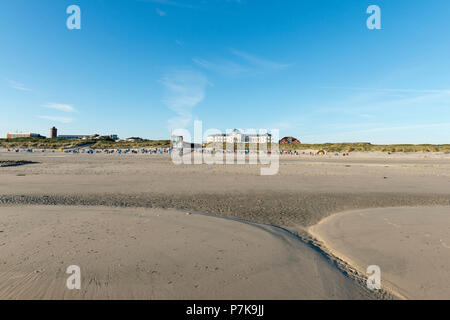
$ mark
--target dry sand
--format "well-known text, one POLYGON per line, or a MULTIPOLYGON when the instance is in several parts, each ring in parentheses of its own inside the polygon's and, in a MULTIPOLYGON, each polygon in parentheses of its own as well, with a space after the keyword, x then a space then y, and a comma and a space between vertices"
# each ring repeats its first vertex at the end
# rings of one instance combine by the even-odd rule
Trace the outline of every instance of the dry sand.
POLYGON ((363 271, 370 265, 377 265, 381 268, 382 285, 390 287, 405 297, 415 299, 450 299, 450 207, 407 207, 403 208, 389 208, 357 210, 338 214, 327 218, 309 229, 311 233, 324 243, 327 248, 337 255, 363 271))
MULTIPOLYGON (((353 154, 349 157, 281 157, 279 174, 272 176, 260 176, 260 167, 251 165, 173 165, 168 156, 83 154, 0 153, 0 160, 16 161, 24 160, 37 162, 23 166, 0 168, 0 211, 11 210, 12 219, 9 224, 21 227, 29 218, 35 226, 40 220, 30 219, 37 206, 49 205, 64 209, 67 228, 75 223, 76 212, 82 216, 86 225, 96 235, 95 240, 76 238, 80 252, 86 252, 98 245, 108 252, 102 241, 106 238, 101 223, 105 215, 96 211, 98 206, 116 207, 116 225, 132 224, 128 210, 145 210, 150 215, 161 209, 177 210, 206 213, 258 223, 283 227, 297 233, 300 238, 260 235, 256 243, 268 237, 273 241, 268 247, 281 248, 280 258, 294 284, 299 283, 298 292, 282 287, 287 278, 268 273, 263 278, 272 279, 273 291, 264 292, 266 298, 390 298, 386 291, 367 295, 364 285, 364 276, 344 260, 340 259, 304 230, 333 214, 343 211, 366 208, 417 206, 450 206, 450 156, 442 154, 421 154, 389 155, 379 153, 353 154), (304 270, 310 269, 327 270, 332 273, 315 282, 311 280, 322 271, 311 274, 304 270), (287 261, 309 261, 297 271, 287 261), (329 279, 334 282, 326 288, 319 284, 329 279), (331 274, 335 271, 344 276, 342 284, 339 277, 331 274), (358 288, 338 293, 337 288, 358 288), (28 213, 22 207, 34 208, 28 213), (91 208, 87 211, 81 210, 81 206, 91 208), (328 263, 329 270, 319 260, 328 263)), ((257 276, 247 272, 251 287, 230 286, 230 291, 217 292, 218 288, 205 271, 198 271, 198 279, 205 277, 204 289, 209 295, 188 296, 180 287, 190 288, 191 283, 180 281, 176 291, 165 291, 167 295, 138 289, 134 286, 124 293, 118 292, 123 283, 136 277, 136 260, 154 261, 128 238, 129 232, 124 228, 115 239, 129 244, 129 251, 114 251, 116 256, 110 255, 85 265, 100 266, 96 273, 90 274, 93 283, 108 267, 108 258, 125 260, 129 252, 137 251, 128 264, 127 275, 115 273, 111 282, 118 285, 102 298, 141 298, 222 297, 236 298, 245 297, 261 297, 261 288, 268 286, 257 276)), ((49 216, 39 230, 43 235, 41 241, 52 241, 52 246, 41 250, 41 255, 56 252, 64 252, 52 238, 53 219, 49 216)), ((273 235, 275 230, 247 225, 234 221, 215 219, 214 225, 231 223, 241 239, 250 239, 245 235, 250 229, 273 235)), ((58 291, 45 285, 37 288, 35 297, 55 297, 58 291)), ((22 250, 19 242, 12 243, 11 252, 33 252, 33 241, 26 244, 22 250)), ((255 259, 254 269, 262 263, 275 264, 275 260, 261 256, 261 260, 255 259)), ((17 262, 27 272, 35 272, 38 265, 28 266, 27 261, 17 262)), ((203 250, 189 257, 203 262, 203 250)), ((246 251, 242 248, 233 258, 245 259, 246 251)), ((191 250, 198 245, 199 238, 192 238, 189 246, 191 250)), ((222 274, 222 280, 232 282, 236 280, 229 274, 222 274)), ((166 278, 159 278, 158 287, 167 288, 166 278)), ((224 236, 220 242, 226 249, 231 246, 224 236)), ((149 235, 138 228, 136 232, 143 239, 149 235)), ((9 217, 0 212, 0 226, 9 217)), ((95 290, 85 294, 84 298, 95 298, 95 290)), ((155 252, 164 252, 171 249, 155 246, 155 252)), ((170 259, 163 259, 161 254, 165 267, 172 268, 170 259)), ((9 270, 6 278, 13 278, 17 271, 9 270)), ((13 297, 20 292, 25 295, 27 290, 0 297, 13 297)), ((266 251, 273 259, 276 252, 266 251)), ((184 275, 194 274, 191 268, 184 275)), ((0 233, 3 240, 8 233, 0 233)), ((2 249, 0 259, 5 259, 2 249)), ((234 265, 229 258, 227 263, 234 265)))

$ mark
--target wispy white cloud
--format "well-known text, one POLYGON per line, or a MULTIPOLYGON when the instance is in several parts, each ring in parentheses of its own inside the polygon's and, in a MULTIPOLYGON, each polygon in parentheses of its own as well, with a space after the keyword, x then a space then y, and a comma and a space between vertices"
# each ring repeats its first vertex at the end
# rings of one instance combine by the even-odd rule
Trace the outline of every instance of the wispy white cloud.
POLYGON ((357 131, 355 132, 361 133, 366 132, 391 131, 402 130, 421 129, 425 129, 443 127, 449 127, 450 129, 450 122, 445 122, 441 123, 433 123, 417 124, 413 125, 393 126, 389 126, 379 127, 368 129, 357 131))
POLYGON ((76 112, 76 110, 72 105, 56 103, 47 103, 49 104, 45 104, 44 107, 57 110, 59 111, 68 112, 76 112))
POLYGON ((302 136, 305 138, 322 138, 329 139, 331 138, 338 139, 342 137, 351 137, 360 136, 363 134, 367 134, 381 132, 383 133, 388 132, 398 132, 403 131, 407 132, 411 130, 423 130, 437 128, 450 128, 450 122, 444 122, 440 123, 425 123, 409 125, 386 126, 371 124, 373 125, 361 124, 358 126, 362 127, 366 127, 370 126, 370 128, 366 128, 358 130, 350 130, 354 127, 351 123, 345 126, 341 126, 339 131, 334 132, 330 132, 323 134, 312 134, 302 136))
POLYGON ((269 127, 274 128, 281 130, 287 130, 293 128, 295 125, 290 121, 280 121, 275 123, 271 126, 269 127))
MULTIPOLYGON (((188 0, 181 0, 177 1, 169 0, 136 0, 137 2, 152 3, 162 5, 179 7, 184 8, 199 8, 207 4, 209 2, 205 0, 190 1, 195 2, 199 5, 195 5, 188 3, 187 4, 188 0)), ((223 1, 236 3, 240 4, 244 2, 241 0, 223 0, 223 1)))
POLYGON ((194 58, 193 61, 199 66, 211 71, 216 72, 223 75, 234 76, 245 73, 251 71, 247 68, 231 61, 212 62, 204 59, 198 58, 194 58))
POLYGON ((331 87, 322 87, 323 91, 322 95, 327 100, 321 100, 317 106, 307 106, 311 112, 306 116, 313 121, 326 117, 328 121, 317 125, 309 130, 309 134, 303 137, 319 140, 348 141, 364 141, 394 143, 420 143, 442 141, 448 137, 447 130, 450 126, 450 122, 440 121, 440 119, 448 119, 450 104, 450 90, 431 88, 406 88, 396 87, 387 88, 335 86, 331 87), (443 134, 437 134, 440 130, 443 134))
POLYGON ((192 120, 192 109, 205 99, 206 86, 211 85, 203 74, 190 70, 179 70, 166 75, 160 82, 164 87, 165 91, 163 100, 162 101, 167 107, 176 113, 175 117, 169 119, 169 129, 172 130, 185 128, 192 120))
POLYGON ((351 90, 364 91, 383 92, 404 93, 445 93, 450 94, 450 89, 410 89, 388 88, 377 88, 361 87, 357 87, 335 86, 325 86, 324 89, 334 89, 351 90))
POLYGON ((32 90, 26 87, 26 86, 21 83, 12 80, 8 80, 9 83, 11 88, 22 91, 30 91, 32 90))
POLYGON ((164 16, 168 13, 157 8, 156 9, 156 13, 160 16, 164 16))
POLYGON ((292 64, 288 64, 276 62, 247 53, 243 51, 241 51, 234 49, 230 49, 231 53, 238 57, 243 59, 249 63, 257 67, 268 70, 282 70, 292 66, 292 64))
POLYGON ((162 5, 174 6, 178 7, 187 8, 193 8, 195 7, 191 5, 186 3, 176 1, 168 0, 136 0, 139 2, 154 3, 162 5))
POLYGON ((412 112, 423 113, 424 108, 448 108, 450 105, 450 90, 442 89, 408 89, 386 88, 370 88, 348 87, 321 87, 325 89, 338 89, 341 96, 344 91, 344 98, 335 98, 330 101, 326 107, 318 107, 315 112, 324 113, 328 113, 332 112, 363 117, 374 117, 374 115, 383 116, 385 112, 390 112, 394 110, 398 112, 404 111, 411 115, 412 112), (344 90, 350 90, 350 94, 345 94, 344 90))
POLYGON ((52 121, 62 123, 69 123, 73 122, 74 119, 69 117, 50 116, 44 115, 39 115, 38 118, 52 121))
POLYGON ((252 55, 245 52, 232 49, 230 50, 234 58, 233 60, 241 60, 237 62, 229 60, 220 60, 212 61, 197 57, 193 58, 193 62, 197 65, 203 68, 226 76, 249 75, 259 74, 263 73, 283 70, 291 66, 293 64, 286 64, 280 63, 252 55))

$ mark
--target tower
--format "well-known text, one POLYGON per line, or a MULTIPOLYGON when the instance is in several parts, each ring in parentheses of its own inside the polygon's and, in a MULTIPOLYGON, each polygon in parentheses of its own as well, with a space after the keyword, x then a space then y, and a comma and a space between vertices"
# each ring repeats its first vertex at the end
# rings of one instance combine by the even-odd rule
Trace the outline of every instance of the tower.
POLYGON ((54 139, 57 138, 57 129, 56 127, 52 127, 50 130, 50 138, 54 139))

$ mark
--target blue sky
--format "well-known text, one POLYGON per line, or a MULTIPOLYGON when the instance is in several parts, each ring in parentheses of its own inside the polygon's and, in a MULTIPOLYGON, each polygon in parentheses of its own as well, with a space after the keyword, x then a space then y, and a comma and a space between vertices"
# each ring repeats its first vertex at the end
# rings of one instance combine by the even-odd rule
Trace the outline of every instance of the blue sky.
POLYGON ((280 128, 280 134, 294 136, 305 142, 340 142, 365 141, 375 143, 450 143, 450 0, 398 0, 394 1, 372 0, 295 0, 289 1, 243 0, 56 0, 5 0, 0 2, 0 136, 5 136, 7 132, 28 131, 49 135, 49 128, 55 125, 61 134, 117 133, 121 137, 138 136, 154 139, 168 139, 171 128, 183 127, 191 129, 193 120, 202 120, 204 129, 215 128, 222 130, 237 128, 280 128), (381 30, 368 30, 366 8, 373 3, 381 8, 381 30), (81 7, 81 30, 68 30, 66 7, 75 4, 81 7))

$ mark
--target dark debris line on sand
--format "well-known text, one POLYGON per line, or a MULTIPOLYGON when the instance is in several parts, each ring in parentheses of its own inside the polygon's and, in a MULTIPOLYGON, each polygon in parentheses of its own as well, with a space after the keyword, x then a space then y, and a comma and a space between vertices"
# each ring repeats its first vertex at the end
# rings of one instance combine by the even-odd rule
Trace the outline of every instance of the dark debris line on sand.
POLYGON ((18 161, 8 160, 6 161, 0 161, 0 167, 11 167, 24 165, 31 164, 35 164, 39 162, 30 161, 20 160, 18 161))
MULTIPOLYGON (((373 291, 367 288, 366 282, 368 277, 345 261, 336 256, 321 242, 312 236, 308 232, 301 230, 299 231, 291 232, 314 250, 318 252, 348 278, 358 283, 360 290, 368 297, 372 299, 383 300, 394 300, 404 298, 399 295, 383 288, 379 290, 373 291)), ((292 231, 288 230, 286 231, 290 232, 292 231)))
POLYGON ((128 195, 130 194, 82 194, 60 195, 56 194, 10 195, 0 195, 0 204, 11 205, 29 204, 42 205, 73 205, 127 207, 162 208, 172 208, 182 210, 190 210, 266 224, 284 227, 300 226, 307 227, 315 224, 331 214, 348 210, 385 207, 450 205, 450 195, 394 193, 362 193, 358 194, 342 193, 295 193, 255 192, 243 194, 235 193, 221 194, 163 194, 147 193, 128 195))

